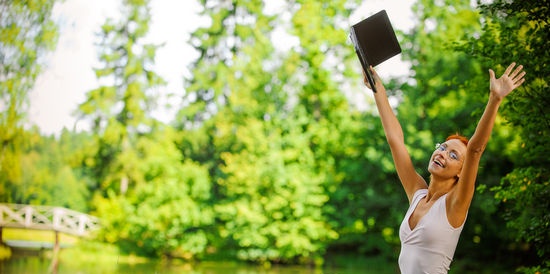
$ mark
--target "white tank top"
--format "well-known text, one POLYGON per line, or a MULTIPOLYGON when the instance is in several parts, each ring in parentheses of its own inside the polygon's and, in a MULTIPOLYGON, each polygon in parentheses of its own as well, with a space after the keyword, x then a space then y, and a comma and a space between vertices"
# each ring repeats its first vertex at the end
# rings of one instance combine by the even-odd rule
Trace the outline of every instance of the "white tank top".
POLYGON ((431 274, 448 273, 448 272, 464 223, 459 228, 454 228, 449 224, 446 212, 446 194, 438 199, 421 219, 413 230, 411 230, 408 222, 411 215, 421 199, 427 195, 428 189, 421 189, 415 192, 410 206, 401 224, 399 235, 401 242, 401 251, 399 257, 399 266, 402 274, 418 274, 422 273, 431 274))

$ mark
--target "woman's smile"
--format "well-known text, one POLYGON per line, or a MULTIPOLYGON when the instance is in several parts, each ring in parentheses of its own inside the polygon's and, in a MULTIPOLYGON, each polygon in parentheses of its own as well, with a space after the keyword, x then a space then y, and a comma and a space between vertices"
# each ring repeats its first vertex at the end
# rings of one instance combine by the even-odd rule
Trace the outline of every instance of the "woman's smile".
POLYGON ((446 166, 442 163, 444 162, 439 159, 435 158, 434 157, 433 163, 438 166, 442 167, 442 168, 446 166))

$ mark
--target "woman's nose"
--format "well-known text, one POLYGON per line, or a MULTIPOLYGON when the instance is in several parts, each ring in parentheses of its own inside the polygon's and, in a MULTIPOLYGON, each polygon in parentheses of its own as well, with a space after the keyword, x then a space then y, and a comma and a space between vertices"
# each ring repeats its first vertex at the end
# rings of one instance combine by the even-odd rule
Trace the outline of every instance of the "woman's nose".
POLYGON ((444 150, 437 150, 436 153, 436 155, 438 155, 446 159, 450 156, 449 155, 448 151, 444 150))

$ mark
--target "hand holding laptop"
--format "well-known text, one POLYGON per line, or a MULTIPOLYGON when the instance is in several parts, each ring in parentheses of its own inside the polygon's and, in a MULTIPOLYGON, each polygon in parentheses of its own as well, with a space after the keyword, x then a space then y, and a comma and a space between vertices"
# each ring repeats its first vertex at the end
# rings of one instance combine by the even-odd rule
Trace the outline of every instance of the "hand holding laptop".
POLYGON ((362 71, 363 75, 363 81, 364 83, 367 87, 375 92, 380 89, 382 88, 383 89, 384 87, 379 76, 372 66, 370 66, 369 69, 370 70, 370 74, 374 83, 375 87, 373 88, 365 71, 362 71))
POLYGON ((355 24, 351 28, 350 37, 359 60, 361 64, 367 80, 369 84, 367 86, 376 92, 376 87, 372 69, 369 69, 385 61, 401 52, 400 46, 385 9, 355 24))

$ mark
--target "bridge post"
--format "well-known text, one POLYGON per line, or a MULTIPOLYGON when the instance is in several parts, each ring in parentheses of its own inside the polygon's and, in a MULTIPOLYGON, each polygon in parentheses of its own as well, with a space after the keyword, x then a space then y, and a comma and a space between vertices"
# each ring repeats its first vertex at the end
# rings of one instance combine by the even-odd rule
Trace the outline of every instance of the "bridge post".
POLYGON ((60 247, 59 242, 59 231, 55 230, 55 242, 53 250, 53 255, 51 264, 50 268, 50 272, 53 273, 57 273, 58 269, 59 257, 58 259, 60 247))
POLYGON ((57 234, 57 230, 60 228, 61 224, 61 220, 63 213, 62 209, 57 207, 53 209, 53 210, 52 222, 53 228, 56 232, 56 236, 57 234))
POLYGON ((54 253, 57 254, 57 251, 58 253, 60 247, 59 238, 59 231, 56 230, 55 233, 55 240, 54 249, 54 253))
POLYGON ((25 224, 24 222, 25 227, 30 227, 32 225, 33 213, 33 208, 29 205, 25 207, 25 224))
POLYGON ((84 234, 86 222, 86 216, 82 215, 80 215, 78 219, 79 219, 78 228, 78 234, 80 235, 84 234))

